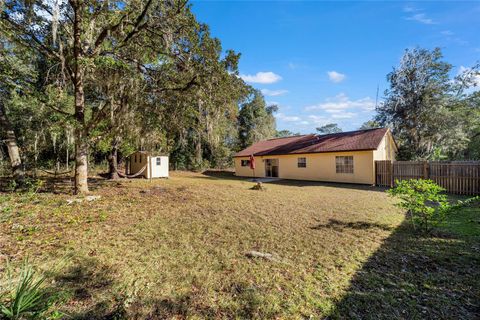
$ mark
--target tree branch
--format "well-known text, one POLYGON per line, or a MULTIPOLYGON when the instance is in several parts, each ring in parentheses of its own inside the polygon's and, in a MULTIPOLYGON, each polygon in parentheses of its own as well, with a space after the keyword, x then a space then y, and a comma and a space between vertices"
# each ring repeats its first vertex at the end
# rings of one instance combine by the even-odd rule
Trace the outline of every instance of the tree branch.
MULTIPOLYGON (((3 14, 2 16, 3 20, 7 22, 12 28, 16 30, 23 35, 30 38, 32 40, 36 43, 39 48, 36 48, 37 51, 42 52, 48 56, 52 56, 58 59, 59 59, 59 55, 51 49, 44 45, 37 37, 34 33, 28 31, 12 20, 10 18, 7 14, 3 14)), ((25 39, 21 37, 19 37, 13 40, 16 42, 20 41, 22 42, 27 46, 32 46, 32 43, 27 40, 29 39, 25 39)))
POLYGON ((57 108, 50 104, 46 101, 42 99, 40 99, 42 103, 54 111, 69 117, 73 117, 75 115, 57 108))
POLYGON ((122 43, 126 43, 128 41, 137 33, 147 25, 147 23, 141 24, 146 15, 148 10, 152 3, 152 0, 148 0, 148 1, 143 10, 137 18, 135 23, 131 32, 127 34, 127 35, 122 42, 122 43))
POLYGON ((97 38, 94 45, 94 49, 91 55, 92 56, 96 55, 99 53, 101 45, 110 32, 113 32, 117 30, 123 23, 123 21, 127 15, 123 15, 119 22, 117 24, 109 26, 103 29, 97 38))
POLYGON ((197 76, 193 76, 191 80, 183 86, 167 88, 168 87, 161 88, 154 91, 156 92, 175 91, 185 91, 192 87, 193 86, 198 84, 196 80, 197 76))

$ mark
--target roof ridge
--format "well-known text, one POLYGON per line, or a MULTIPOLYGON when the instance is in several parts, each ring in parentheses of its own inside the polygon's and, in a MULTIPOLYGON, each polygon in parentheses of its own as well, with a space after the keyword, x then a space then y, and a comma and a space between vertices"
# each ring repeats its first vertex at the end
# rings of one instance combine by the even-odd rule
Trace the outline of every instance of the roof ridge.
POLYGON ((372 131, 374 130, 387 129, 386 127, 379 127, 377 128, 361 129, 349 131, 345 131, 333 133, 321 134, 317 134, 317 136, 337 135, 345 134, 349 134, 357 132, 372 131))
POLYGON ((296 135, 281 137, 272 138, 264 140, 262 141, 269 141, 283 139, 289 138, 302 137, 310 135, 315 135, 313 134, 304 134, 302 135, 296 135))

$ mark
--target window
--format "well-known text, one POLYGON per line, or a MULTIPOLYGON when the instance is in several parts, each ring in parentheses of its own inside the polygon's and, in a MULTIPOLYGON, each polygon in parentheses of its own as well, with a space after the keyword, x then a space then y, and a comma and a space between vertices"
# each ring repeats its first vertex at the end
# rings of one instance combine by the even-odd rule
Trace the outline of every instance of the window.
POLYGON ((135 164, 137 161, 137 155, 135 153, 134 160, 135 164))
POLYGON ((353 156, 337 156, 336 159, 336 173, 348 173, 353 174, 353 156))
POLYGON ((156 165, 159 166, 161 165, 161 159, 162 158, 158 157, 156 159, 156 165))
POLYGON ((142 163, 142 156, 140 153, 139 159, 139 163, 142 163))
POLYGON ((242 167, 249 166, 250 166, 250 160, 241 160, 241 165, 242 167))
POLYGON ((306 158, 304 157, 300 157, 302 158, 298 158, 298 160, 297 164, 298 168, 306 168, 306 158))

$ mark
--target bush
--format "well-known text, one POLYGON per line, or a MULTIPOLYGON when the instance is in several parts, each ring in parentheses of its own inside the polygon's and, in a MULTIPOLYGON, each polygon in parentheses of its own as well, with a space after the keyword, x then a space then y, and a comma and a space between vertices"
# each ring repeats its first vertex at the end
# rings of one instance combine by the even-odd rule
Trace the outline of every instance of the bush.
POLYGON ((42 187, 44 183, 43 181, 38 179, 26 176, 20 183, 12 179, 8 182, 6 189, 6 191, 13 192, 24 192, 31 195, 34 195, 39 192, 39 191, 42 187))
POLYGON ((6 282, 1 283, 0 300, 0 319, 53 319, 61 317, 60 313, 56 311, 49 311, 58 298, 44 287, 45 277, 35 272, 33 268, 26 262, 23 266, 18 277, 14 277, 8 269, 6 282))
POLYGON ((396 181, 396 187, 387 191, 391 196, 399 198, 402 201, 396 205, 406 210, 414 228, 419 228, 426 232, 430 231, 432 226, 436 225, 444 219, 446 214, 451 209, 444 189, 431 180, 415 179, 396 181))

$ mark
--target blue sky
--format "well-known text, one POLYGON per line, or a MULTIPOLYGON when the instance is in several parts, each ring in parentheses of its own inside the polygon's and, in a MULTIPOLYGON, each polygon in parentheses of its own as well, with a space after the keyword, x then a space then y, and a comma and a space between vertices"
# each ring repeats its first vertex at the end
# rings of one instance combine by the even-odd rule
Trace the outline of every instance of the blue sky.
POLYGON ((480 1, 433 2, 381 1, 357 2, 333 1, 324 2, 274 1, 194 1, 192 9, 199 21, 207 23, 210 27, 213 35, 221 40, 224 49, 232 49, 241 53, 240 74, 250 84, 264 92, 267 102, 278 104, 277 128, 303 133, 315 132, 316 127, 332 122, 338 123, 343 130, 354 130, 373 115, 378 85, 380 101, 387 86, 386 76, 398 62, 405 49, 417 46, 431 49, 437 46, 441 48, 447 61, 454 65, 453 75, 463 67, 470 67, 480 60, 480 1))

